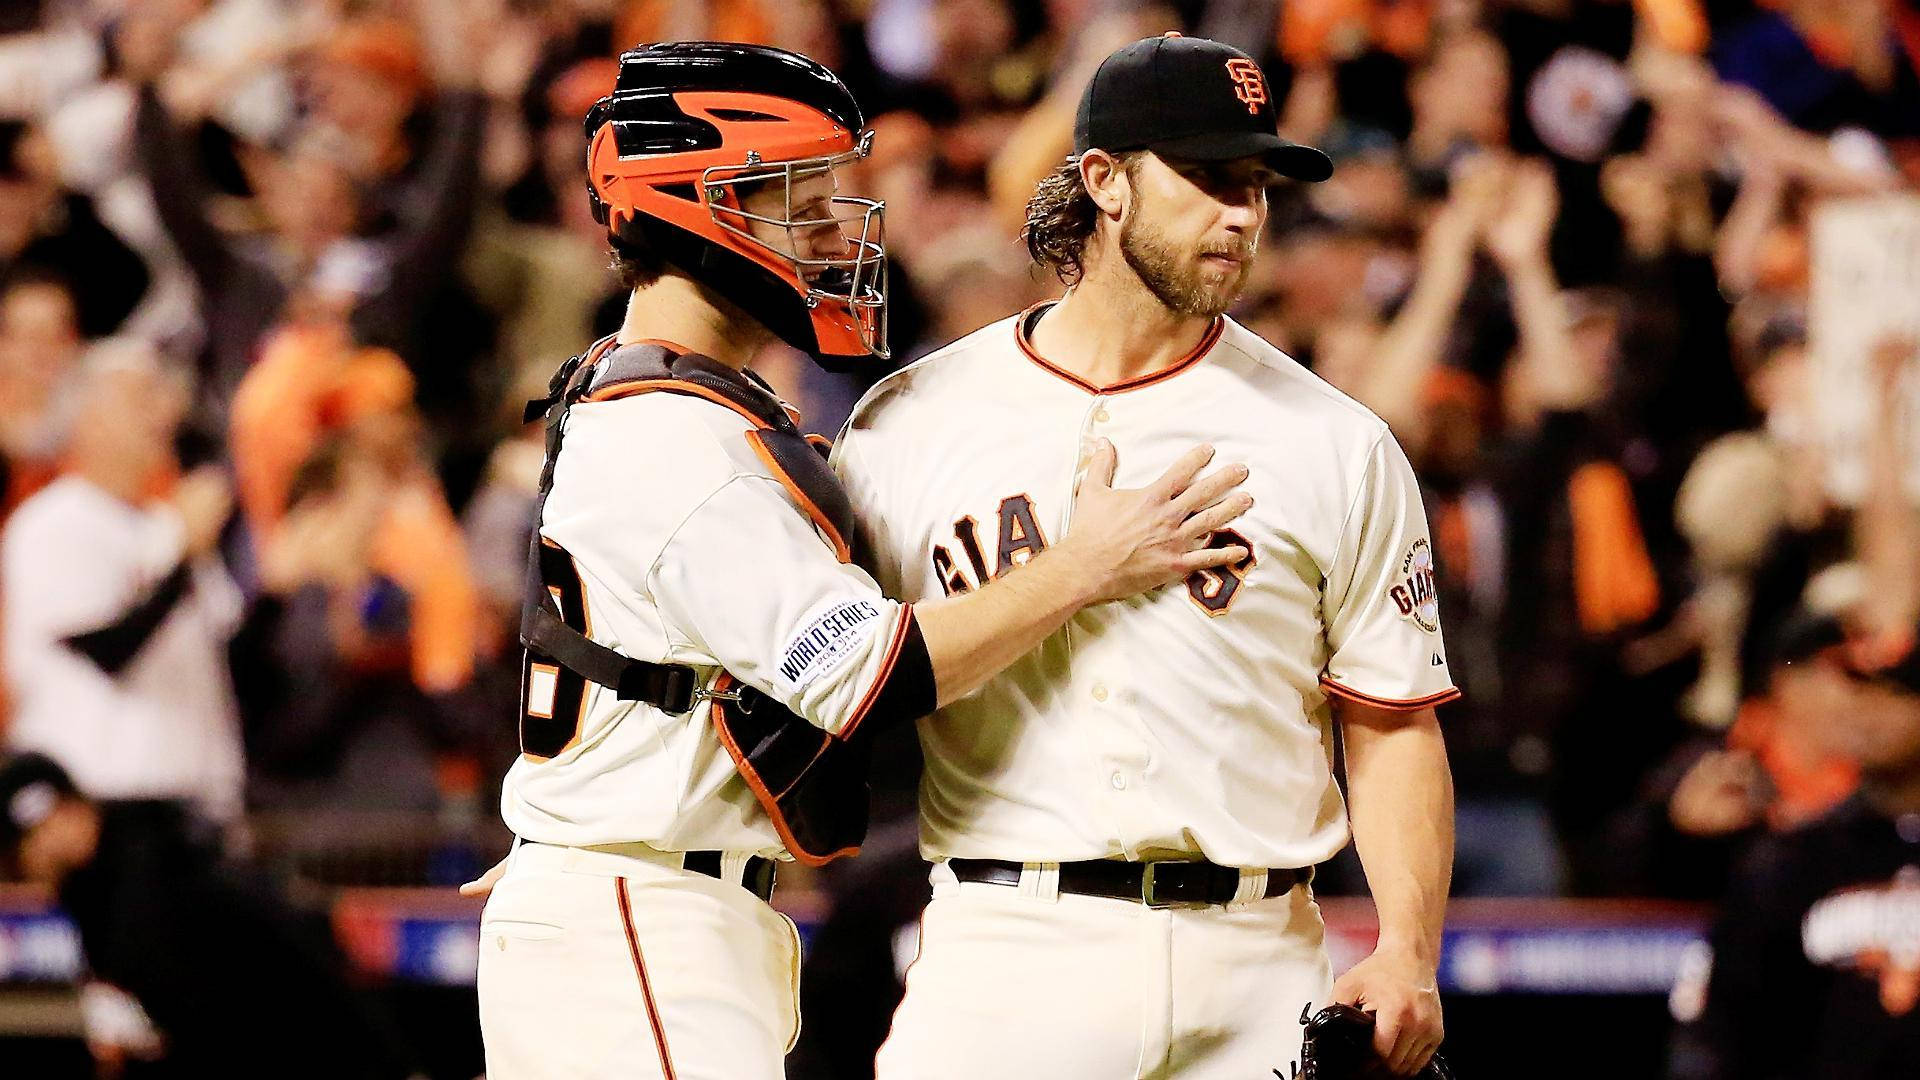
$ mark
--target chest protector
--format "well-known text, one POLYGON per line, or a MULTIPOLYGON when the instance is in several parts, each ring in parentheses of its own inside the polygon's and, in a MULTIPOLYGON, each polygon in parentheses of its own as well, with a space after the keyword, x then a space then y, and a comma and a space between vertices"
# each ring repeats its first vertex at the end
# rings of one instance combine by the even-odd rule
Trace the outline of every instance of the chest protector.
POLYGON ((522 752, 538 761, 557 755, 577 741, 589 682, 607 687, 621 699, 643 702, 674 716, 690 716, 705 699, 716 731, 746 785, 773 822, 786 848, 801 862, 816 866, 856 851, 868 828, 870 742, 863 724, 845 741, 831 735, 723 671, 705 685, 694 667, 633 659, 590 639, 582 582, 568 553, 538 532, 562 444, 566 416, 572 405, 656 392, 695 396, 730 409, 755 425, 744 437, 845 562, 851 561, 856 522, 851 503, 826 462, 826 440, 800 433, 794 417, 763 382, 702 355, 677 353, 656 343, 618 346, 608 337, 558 370, 545 398, 527 403, 526 420, 545 417, 545 464, 541 475, 520 636, 524 649, 520 730, 522 752))

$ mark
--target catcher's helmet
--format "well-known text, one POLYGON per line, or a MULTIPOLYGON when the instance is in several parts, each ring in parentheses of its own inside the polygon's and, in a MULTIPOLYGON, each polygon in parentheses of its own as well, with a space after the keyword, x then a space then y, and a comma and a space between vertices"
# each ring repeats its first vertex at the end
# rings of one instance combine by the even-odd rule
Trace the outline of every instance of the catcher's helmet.
POLYGON ((886 355, 886 268, 881 202, 835 195, 828 218, 793 219, 792 183, 866 156, 872 140, 856 101, 837 77, 812 59, 778 48, 719 42, 672 42, 640 46, 622 54, 615 90, 592 106, 586 118, 590 195, 595 215, 616 236, 643 245, 748 312, 788 343, 817 357, 886 355), (858 224, 845 256, 826 259, 802 258, 755 238, 750 220, 787 229, 858 224), (778 217, 749 213, 742 207, 740 185, 775 181, 788 185, 787 211, 778 217))

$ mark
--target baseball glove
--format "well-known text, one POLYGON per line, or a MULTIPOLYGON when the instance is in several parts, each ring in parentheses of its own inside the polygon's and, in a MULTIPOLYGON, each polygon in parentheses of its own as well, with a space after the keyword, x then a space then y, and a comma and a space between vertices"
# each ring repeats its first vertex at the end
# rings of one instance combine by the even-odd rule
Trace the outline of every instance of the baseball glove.
MULTIPOLYGON (((1374 1016, 1351 1005, 1333 1004, 1302 1020, 1305 1026, 1301 1056, 1302 1064, 1299 1080, 1388 1080, 1392 1076, 1373 1048, 1374 1016)), ((1415 1080, 1453 1080, 1453 1073, 1437 1052, 1427 1065, 1415 1076, 1415 1080)))

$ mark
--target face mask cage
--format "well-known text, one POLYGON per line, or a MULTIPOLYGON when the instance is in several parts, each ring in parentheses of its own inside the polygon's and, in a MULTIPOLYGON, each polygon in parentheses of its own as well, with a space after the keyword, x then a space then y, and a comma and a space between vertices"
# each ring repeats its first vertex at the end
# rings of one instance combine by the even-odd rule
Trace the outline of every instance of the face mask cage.
POLYGON ((863 347, 874 356, 887 359, 887 264, 884 237, 884 204, 876 200, 839 194, 829 198, 825 215, 802 218, 794 217, 793 190, 798 183, 866 157, 874 135, 867 131, 853 150, 762 166, 756 153, 749 151, 745 166, 715 166, 703 170, 701 182, 713 220, 721 228, 788 265, 805 290, 805 303, 810 310, 826 303, 846 312, 853 322, 863 347), (735 188, 735 203, 743 203, 746 188, 770 182, 782 184, 785 203, 781 216, 773 217, 722 204, 727 188, 735 188), (809 249, 807 234, 830 227, 839 234, 844 253, 828 257, 805 257, 795 253, 809 249), (749 221, 784 230, 787 242, 784 251, 751 232, 749 221))

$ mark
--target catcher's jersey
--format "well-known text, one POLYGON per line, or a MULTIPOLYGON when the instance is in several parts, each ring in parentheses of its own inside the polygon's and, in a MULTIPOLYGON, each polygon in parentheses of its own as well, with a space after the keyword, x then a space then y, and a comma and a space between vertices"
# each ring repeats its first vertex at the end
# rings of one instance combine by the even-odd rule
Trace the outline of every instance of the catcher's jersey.
MULTIPOLYGON (((864 570, 839 562, 836 551, 748 444, 749 422, 725 406, 685 394, 656 392, 572 406, 539 531, 570 555, 580 588, 554 587, 565 619, 582 619, 589 638, 634 659, 694 666, 706 685, 722 668, 829 732, 841 733, 862 719, 891 670, 912 616, 908 607, 884 597, 864 570), (582 598, 584 611, 566 610, 569 594, 582 598)), ((522 754, 506 776, 502 798, 504 821, 523 840, 574 846, 643 842, 664 850, 719 850, 785 854, 774 826, 751 795, 714 730, 706 700, 678 717, 591 683, 572 695, 536 670, 524 686, 529 710, 578 718, 573 738, 551 759, 522 754)))
POLYGON ((1104 436, 1118 448, 1117 487, 1144 486, 1195 444, 1214 444, 1216 465, 1247 463, 1254 508, 1217 539, 1247 544, 1249 560, 1131 600, 1094 606, 978 692, 918 722, 926 761, 920 796, 923 855, 1058 862, 1179 850, 1232 866, 1300 867, 1332 857, 1347 841, 1344 807, 1331 773, 1330 693, 1385 707, 1416 709, 1455 697, 1438 623, 1427 525, 1410 464, 1382 421, 1241 326, 1221 318, 1193 354, 1159 373, 1096 388, 1040 358, 1026 336, 1044 306, 976 332, 883 381, 858 405, 835 452, 835 464, 869 531, 877 580, 889 594, 909 601, 969 590, 1010 571, 1065 534, 1080 472, 1093 439, 1104 436))

